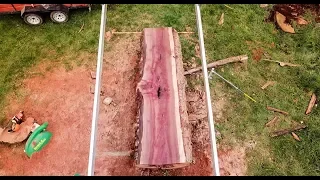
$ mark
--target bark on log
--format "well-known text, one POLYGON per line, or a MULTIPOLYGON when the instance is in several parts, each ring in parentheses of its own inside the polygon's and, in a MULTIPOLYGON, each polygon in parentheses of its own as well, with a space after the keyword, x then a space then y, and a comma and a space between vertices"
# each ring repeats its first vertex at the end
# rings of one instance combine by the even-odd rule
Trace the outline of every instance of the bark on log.
MULTIPOLYGON (((237 62, 246 63, 248 59, 248 56, 246 55, 241 55, 239 56, 231 57, 224 59, 213 62, 208 64, 207 66, 208 68, 212 68, 218 66, 219 66, 230 63, 237 62)), ((196 67, 198 68, 191 69, 185 72, 184 75, 188 75, 199 71, 202 70, 202 67, 196 67)))
POLYGON ((192 154, 190 125, 188 119, 185 90, 186 81, 184 73, 179 38, 176 31, 171 28, 147 28, 143 30, 142 53, 142 77, 137 86, 137 90, 141 100, 139 106, 140 110, 139 115, 139 137, 137 164, 138 168, 158 168, 158 167, 170 169, 183 167, 190 164, 192 160, 192 154))

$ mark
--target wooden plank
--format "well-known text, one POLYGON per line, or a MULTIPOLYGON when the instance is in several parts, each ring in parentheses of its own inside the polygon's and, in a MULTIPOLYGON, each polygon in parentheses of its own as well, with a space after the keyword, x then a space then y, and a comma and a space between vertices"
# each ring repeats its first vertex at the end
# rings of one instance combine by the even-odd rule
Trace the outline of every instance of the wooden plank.
POLYGON ((141 168, 153 168, 157 167, 168 168, 176 168, 188 165, 191 161, 191 144, 188 124, 185 95, 183 93, 185 85, 185 80, 183 76, 183 72, 181 53, 176 53, 181 45, 175 46, 174 34, 177 32, 170 28, 147 28, 143 30, 142 53, 142 77, 137 86, 137 89, 141 98, 139 124, 139 141, 137 166, 141 168))

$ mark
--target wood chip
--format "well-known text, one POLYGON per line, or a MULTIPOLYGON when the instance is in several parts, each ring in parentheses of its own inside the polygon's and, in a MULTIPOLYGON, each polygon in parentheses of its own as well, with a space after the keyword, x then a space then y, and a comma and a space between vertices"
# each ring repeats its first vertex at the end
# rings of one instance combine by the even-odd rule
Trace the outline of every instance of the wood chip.
POLYGON ((282 67, 284 66, 297 67, 301 65, 295 64, 294 64, 286 62, 282 62, 268 59, 261 59, 265 61, 275 62, 280 63, 278 64, 282 67))
POLYGON ((228 8, 233 10, 234 8, 231 7, 225 4, 223 5, 228 8))
POLYGON ((84 23, 83 23, 79 31, 77 32, 79 33, 83 30, 84 26, 84 23))
POLYGON ((291 132, 292 135, 295 140, 300 141, 301 141, 301 140, 298 135, 297 135, 293 132, 291 132))
POLYGON ((279 109, 274 108, 269 106, 267 106, 267 110, 268 110, 281 113, 281 114, 288 115, 289 113, 281 110, 279 109))
POLYGON ((275 124, 278 120, 280 118, 277 116, 275 116, 272 120, 265 124, 266 127, 270 127, 270 126, 275 124))
POLYGON ((296 20, 297 24, 302 25, 307 25, 308 23, 306 20, 300 17, 299 16, 296 20))
POLYGON ((267 81, 261 88, 261 89, 265 89, 269 86, 271 86, 275 84, 275 81, 267 81))
POLYGON ((219 21, 218 24, 221 25, 224 23, 224 13, 222 13, 219 21))
POLYGON ((90 71, 90 75, 92 79, 96 79, 96 73, 94 71, 90 71))
POLYGON ((104 104, 106 105, 110 105, 112 103, 113 99, 110 97, 106 97, 103 101, 104 104))
POLYGON ((268 7, 268 4, 260 4, 259 6, 262 8, 264 8, 268 7))
POLYGON ((285 32, 291 33, 295 33, 295 31, 293 27, 289 24, 285 23, 286 17, 280 13, 276 11, 275 16, 276 21, 280 28, 285 32))
POLYGON ((316 97, 315 93, 313 93, 310 100, 306 111, 305 114, 310 114, 316 102, 316 97))

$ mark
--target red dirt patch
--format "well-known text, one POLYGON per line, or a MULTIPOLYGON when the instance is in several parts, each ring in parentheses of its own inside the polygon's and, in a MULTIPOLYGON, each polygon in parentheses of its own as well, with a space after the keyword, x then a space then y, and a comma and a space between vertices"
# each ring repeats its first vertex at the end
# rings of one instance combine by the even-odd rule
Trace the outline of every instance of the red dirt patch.
MULTIPOLYGON (((90 69, 83 67, 79 67, 67 72, 64 68, 60 67, 54 69, 43 76, 37 76, 25 80, 23 88, 28 93, 24 98, 18 101, 16 97, 12 98, 10 105, 6 112, 15 112, 21 109, 25 111, 26 117, 32 116, 40 123, 48 121, 49 125, 47 130, 53 133, 52 141, 41 151, 33 155, 31 159, 27 158, 23 151, 23 144, 16 147, 10 147, 4 144, 0 145, 1 162, 6 165, 2 168, 1 174, 6 175, 71 175, 78 173, 83 175, 87 173, 87 168, 92 114, 93 96, 89 91, 90 85, 95 82, 90 76, 90 69), (18 152, 15 154, 11 153, 13 150, 18 152)), ((135 88, 136 84, 134 80, 130 80, 130 75, 134 73, 137 60, 137 49, 140 48, 139 43, 139 36, 130 41, 119 41, 112 52, 113 53, 105 52, 106 61, 103 68, 102 81, 102 86, 105 96, 101 97, 100 115, 99 115, 96 156, 96 175, 132 175, 137 174, 133 165, 134 161, 132 157, 119 152, 132 150, 134 146, 134 135, 133 123, 135 123, 136 110, 135 109, 135 88), (107 96, 112 97, 115 105, 109 105, 107 108, 101 101, 107 96)), ((40 65, 40 71, 43 66, 40 65)))
POLYGON ((259 61, 261 60, 263 52, 263 49, 261 48, 256 48, 258 49, 253 49, 252 52, 253 59, 258 62, 259 61))

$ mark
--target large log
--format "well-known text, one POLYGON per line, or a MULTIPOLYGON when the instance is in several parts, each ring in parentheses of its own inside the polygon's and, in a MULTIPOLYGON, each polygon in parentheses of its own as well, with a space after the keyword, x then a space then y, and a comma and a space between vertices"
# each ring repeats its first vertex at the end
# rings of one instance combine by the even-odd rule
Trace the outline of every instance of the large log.
POLYGON ((190 125, 188 121, 188 116, 187 112, 185 91, 186 81, 184 74, 179 38, 176 31, 171 28, 147 28, 143 30, 142 43, 142 77, 137 86, 138 93, 141 100, 139 106, 140 110, 139 115, 139 142, 138 149, 137 166, 141 168, 165 168, 169 169, 183 167, 189 164, 192 160, 192 154, 190 125))
POLYGON ((10 144, 19 143, 27 139, 29 136, 31 132, 34 122, 34 118, 28 118, 23 122, 21 123, 20 128, 17 132, 8 133, 8 128, 2 129, 1 127, 0 130, 0 142, 8 143, 10 144))

